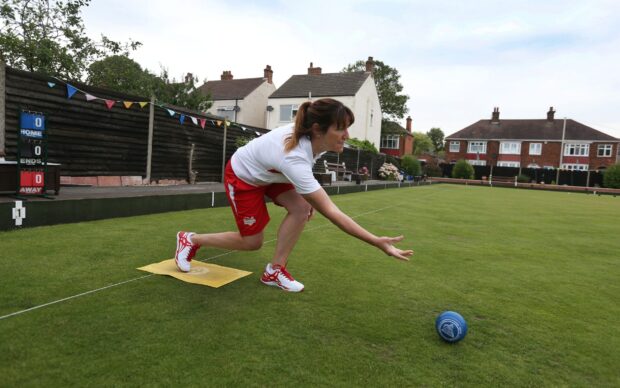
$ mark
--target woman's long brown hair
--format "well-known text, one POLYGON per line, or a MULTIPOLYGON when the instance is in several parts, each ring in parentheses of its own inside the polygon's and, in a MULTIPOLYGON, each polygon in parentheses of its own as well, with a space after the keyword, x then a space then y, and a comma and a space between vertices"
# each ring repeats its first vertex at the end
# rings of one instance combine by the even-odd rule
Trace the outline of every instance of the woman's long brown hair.
POLYGON ((326 133, 330 126, 336 123, 337 129, 342 130, 346 129, 354 123, 354 115, 352 111, 339 101, 329 98, 324 98, 312 102, 308 101, 299 106, 298 111, 296 115, 293 135, 285 139, 285 151, 289 152, 299 144, 299 140, 304 136, 312 138, 312 128, 314 124, 318 125, 322 133, 326 133))

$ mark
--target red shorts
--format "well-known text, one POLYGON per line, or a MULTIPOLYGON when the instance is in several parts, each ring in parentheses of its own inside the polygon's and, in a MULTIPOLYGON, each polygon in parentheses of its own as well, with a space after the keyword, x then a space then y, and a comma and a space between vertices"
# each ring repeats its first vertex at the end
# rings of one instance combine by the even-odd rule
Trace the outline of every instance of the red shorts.
POLYGON ((289 183, 276 183, 264 186, 254 186, 247 183, 236 176, 231 166, 230 162, 228 162, 225 169, 225 176, 224 183, 227 196, 236 220, 239 231, 242 236, 249 236, 257 234, 263 231, 270 219, 267 209, 264 196, 268 196, 277 206, 276 198, 281 194, 287 191, 295 189, 293 185, 289 183))

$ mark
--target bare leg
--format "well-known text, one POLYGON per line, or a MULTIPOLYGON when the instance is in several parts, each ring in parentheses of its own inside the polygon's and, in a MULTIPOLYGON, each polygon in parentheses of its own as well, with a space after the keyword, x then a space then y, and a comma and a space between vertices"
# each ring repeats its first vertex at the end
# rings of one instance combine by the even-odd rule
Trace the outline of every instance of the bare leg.
POLYGON ((279 228, 277 236, 276 248, 272 262, 272 266, 279 265, 285 267, 289 256, 297 242, 311 214, 311 207, 302 196, 293 190, 289 190, 281 194, 276 198, 277 202, 286 208, 288 213, 283 220, 279 228))
POLYGON ((233 250, 256 250, 261 248, 263 241, 263 232, 250 236, 243 236, 238 232, 221 232, 223 233, 201 234, 193 234, 191 237, 192 243, 204 247, 210 247, 233 250))

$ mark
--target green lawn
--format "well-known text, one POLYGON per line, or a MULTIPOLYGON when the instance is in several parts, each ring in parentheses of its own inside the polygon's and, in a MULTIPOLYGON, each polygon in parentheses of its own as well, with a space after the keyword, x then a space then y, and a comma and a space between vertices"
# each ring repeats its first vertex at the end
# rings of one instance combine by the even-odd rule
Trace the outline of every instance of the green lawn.
POLYGON ((407 236, 402 248, 413 248, 416 253, 410 262, 397 261, 341 232, 319 215, 309 224, 290 260, 289 271, 307 286, 302 294, 290 294, 259 283, 260 274, 274 247, 273 240, 283 210, 270 205, 271 219, 263 249, 255 252, 228 252, 204 249, 198 252, 199 259, 254 272, 249 276, 218 289, 183 283, 170 277, 150 276, 134 268, 172 257, 177 229, 207 232, 235 228, 229 208, 218 208, 28 229, 0 234, 0 317, 12 313, 129 280, 135 280, 0 320, 0 386, 224 385, 231 386, 439 386, 620 386, 620 340, 618 320, 620 316, 620 197, 450 185, 443 185, 375 191, 333 197, 339 206, 376 234, 407 236), (470 324, 467 338, 455 345, 444 344, 435 333, 434 319, 443 310, 458 310, 470 324))

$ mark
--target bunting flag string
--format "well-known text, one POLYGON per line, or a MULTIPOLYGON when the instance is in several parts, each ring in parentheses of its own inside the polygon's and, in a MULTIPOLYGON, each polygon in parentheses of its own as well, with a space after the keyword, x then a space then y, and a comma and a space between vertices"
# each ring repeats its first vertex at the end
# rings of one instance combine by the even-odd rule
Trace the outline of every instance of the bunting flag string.
POLYGON ((66 85, 67 89, 67 98, 70 99, 71 99, 76 92, 77 92, 77 88, 74 87, 68 84, 66 85))
MULTIPOLYGON (((232 123, 228 120, 216 120, 204 118, 197 118, 197 117, 176 112, 175 110, 169 108, 162 104, 153 103, 146 101, 133 101, 117 100, 102 98, 86 92, 56 77, 51 77, 59 82, 66 85, 66 95, 67 99, 73 98, 77 92, 81 92, 85 97, 86 101, 102 100, 108 109, 110 110, 115 106, 117 102, 122 104, 126 109, 130 109, 134 104, 138 104, 141 109, 150 104, 163 109, 167 110, 168 114, 172 117, 179 114, 179 121, 182 126, 187 118, 189 118, 195 126, 199 126, 204 130, 208 120, 213 126, 221 127, 223 123, 227 126, 235 125, 245 131, 247 128, 236 123, 232 123)), ((58 83, 54 82, 48 81, 46 85, 50 88, 54 88, 58 83)), ((256 132, 257 136, 261 135, 257 130, 256 132)))

